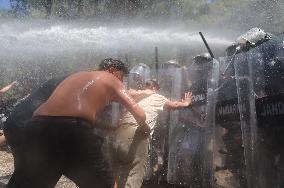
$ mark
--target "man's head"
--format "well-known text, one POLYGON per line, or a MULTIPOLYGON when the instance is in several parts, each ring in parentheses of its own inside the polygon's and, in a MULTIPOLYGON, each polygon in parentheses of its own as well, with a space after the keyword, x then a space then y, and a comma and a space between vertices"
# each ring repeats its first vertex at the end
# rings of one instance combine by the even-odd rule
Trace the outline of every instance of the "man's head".
POLYGON ((120 80, 122 80, 124 75, 127 74, 128 74, 129 71, 127 66, 120 60, 109 58, 103 60, 102 61, 99 66, 99 70, 102 71, 106 71, 112 74, 118 78, 120 80))
POLYGON ((145 89, 149 89, 157 91, 161 88, 160 87, 157 81, 153 79, 149 80, 146 82, 145 89))

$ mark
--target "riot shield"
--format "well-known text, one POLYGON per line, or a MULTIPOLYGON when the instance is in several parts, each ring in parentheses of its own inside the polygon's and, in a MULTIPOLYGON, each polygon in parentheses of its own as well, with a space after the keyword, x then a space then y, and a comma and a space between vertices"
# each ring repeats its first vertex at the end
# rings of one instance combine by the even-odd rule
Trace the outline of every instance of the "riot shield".
POLYGON ((284 53, 283 44, 283 35, 277 39, 269 41, 245 53, 239 54, 234 62, 236 77, 236 82, 238 94, 238 103, 242 105, 247 110, 241 110, 240 116, 241 120, 246 167, 246 174, 248 187, 284 187, 284 162, 283 158, 284 150, 282 146, 284 142, 283 136, 284 132, 283 122, 284 118, 284 96, 283 92, 284 80, 284 66, 283 57, 284 53))
POLYGON ((257 147, 256 136, 257 134, 255 112, 255 96, 253 91, 252 68, 251 60, 255 60, 262 59, 261 54, 257 53, 255 57, 247 54, 250 53, 243 53, 236 56, 234 63, 236 80, 236 84, 238 96, 238 104, 244 109, 240 111, 240 116, 242 132, 244 151, 246 170, 246 175, 247 183, 248 187, 253 187, 257 181, 259 177, 256 163, 257 161, 257 147))
POLYGON ((214 92, 210 92, 210 101, 207 97, 207 87, 210 86, 210 91, 214 90, 214 82, 208 85, 208 79, 211 80, 212 61, 207 61, 203 62, 196 62, 184 69, 173 65, 169 67, 163 66, 163 68, 159 70, 159 79, 165 95, 174 100, 179 100, 185 91, 193 91, 193 103, 190 108, 187 108, 180 110, 171 111, 169 116, 168 125, 169 123, 168 140, 168 162, 167 179, 168 183, 177 185, 199 187, 208 187, 212 184, 213 180, 212 166, 213 162, 212 147, 212 138, 214 130, 213 125, 209 119, 215 117, 210 114, 215 110, 208 109, 208 103, 210 103, 210 108, 215 105, 214 98, 214 92), (207 114, 211 115, 208 120, 207 114))
MULTIPOLYGON (((164 121, 160 122, 160 126, 167 130, 164 131, 165 152, 164 161, 164 168, 166 168, 167 174, 167 182, 174 184, 177 182, 176 174, 176 170, 177 166, 176 159, 177 148, 176 145, 178 137, 179 132, 183 132, 180 129, 183 127, 178 125, 178 116, 179 112, 176 110, 170 112, 169 115, 167 113, 163 114, 162 113, 164 121)), ((166 63, 162 64, 158 71, 158 80, 160 84, 161 94, 172 100, 176 100, 180 99, 182 91, 183 82, 182 75, 182 70, 178 64, 170 64, 166 63)))
POLYGON ((211 121, 214 125, 213 153, 214 157, 213 161, 215 184, 216 187, 222 186, 237 187, 245 187, 246 183, 243 177, 244 171, 244 162, 242 142, 242 136, 237 91, 234 67, 234 56, 232 57, 219 58, 219 62, 218 66, 213 66, 212 76, 212 80, 215 85, 215 90, 209 89, 207 90, 214 92, 212 101, 216 101, 215 105, 208 106, 208 110, 215 111, 214 115, 208 117, 209 122, 211 121))
POLYGON ((202 158, 201 156, 202 162, 202 187, 214 187, 214 161, 215 133, 215 129, 216 123, 215 125, 217 95, 218 93, 219 74, 220 68, 219 69, 220 63, 215 59, 214 59, 210 62, 211 64, 210 71, 208 72, 207 85, 207 97, 205 111, 204 119, 205 127, 204 134, 202 138, 203 139, 202 158))

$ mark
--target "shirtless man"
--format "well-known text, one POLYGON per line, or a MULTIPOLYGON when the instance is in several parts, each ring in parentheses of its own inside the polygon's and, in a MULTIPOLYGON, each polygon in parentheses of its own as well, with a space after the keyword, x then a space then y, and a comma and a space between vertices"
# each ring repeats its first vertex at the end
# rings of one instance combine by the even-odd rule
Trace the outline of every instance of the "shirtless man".
POLYGON ((80 72, 72 75, 68 77, 59 84, 47 101, 40 106, 34 113, 32 120, 25 128, 25 139, 22 147, 24 152, 21 156, 23 160, 20 160, 22 164, 17 165, 18 169, 15 169, 14 174, 7 187, 20 187, 41 188, 54 187, 61 176, 63 174, 73 181, 80 187, 97 187, 99 188, 112 187, 113 182, 113 178, 110 172, 109 165, 106 159, 101 152, 101 147, 104 139, 99 135, 95 135, 92 129, 95 122, 97 113, 101 111, 106 105, 113 101, 119 102, 127 108, 133 115, 143 130, 149 131, 149 127, 145 121, 145 113, 129 95, 121 81, 127 69, 120 60, 106 59, 100 65, 100 71, 80 72))

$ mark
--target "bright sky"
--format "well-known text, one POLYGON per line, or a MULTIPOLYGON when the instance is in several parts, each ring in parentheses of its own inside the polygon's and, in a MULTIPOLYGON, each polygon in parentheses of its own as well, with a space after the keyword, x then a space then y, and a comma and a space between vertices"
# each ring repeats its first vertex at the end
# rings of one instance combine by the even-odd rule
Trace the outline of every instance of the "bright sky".
POLYGON ((0 0, 0 9, 10 9, 11 8, 10 4, 10 0, 0 0))

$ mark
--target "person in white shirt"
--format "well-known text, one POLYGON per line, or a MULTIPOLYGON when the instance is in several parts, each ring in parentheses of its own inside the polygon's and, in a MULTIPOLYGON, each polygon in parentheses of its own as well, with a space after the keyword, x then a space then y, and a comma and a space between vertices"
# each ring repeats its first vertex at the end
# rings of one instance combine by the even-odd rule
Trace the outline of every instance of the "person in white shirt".
POLYGON ((138 124, 130 112, 126 112, 123 116, 119 124, 119 126, 113 133, 110 140, 110 153, 112 166, 116 184, 117 188, 140 188, 142 184, 144 175, 145 175, 147 162, 148 160, 149 143, 158 117, 158 113, 166 108, 170 109, 174 109, 186 107, 190 105, 192 100, 192 92, 185 93, 184 99, 180 101, 172 101, 168 99, 162 95, 158 94, 159 86, 157 82, 153 80, 151 80, 146 83, 146 86, 144 92, 153 93, 149 95, 138 95, 134 98, 140 107, 145 111, 146 117, 146 122, 151 128, 150 132, 146 132, 139 128, 138 124))

